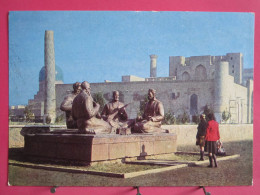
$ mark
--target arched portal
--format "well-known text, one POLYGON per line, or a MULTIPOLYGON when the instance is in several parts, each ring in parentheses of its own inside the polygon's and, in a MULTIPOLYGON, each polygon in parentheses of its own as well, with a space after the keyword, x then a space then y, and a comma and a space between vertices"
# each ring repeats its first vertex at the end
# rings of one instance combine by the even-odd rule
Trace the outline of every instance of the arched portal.
POLYGON ((196 94, 192 94, 194 95, 191 95, 190 100, 190 114, 193 115, 197 115, 198 113, 198 96, 196 94))

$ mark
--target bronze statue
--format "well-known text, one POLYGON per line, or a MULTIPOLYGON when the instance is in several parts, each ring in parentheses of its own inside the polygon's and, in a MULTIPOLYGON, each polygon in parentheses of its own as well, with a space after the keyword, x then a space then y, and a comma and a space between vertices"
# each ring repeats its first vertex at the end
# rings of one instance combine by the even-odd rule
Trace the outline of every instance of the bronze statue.
POLYGON ((143 116, 137 117, 136 122, 134 125, 133 130, 134 133, 157 133, 168 132, 168 130, 164 130, 160 128, 161 126, 161 122, 164 118, 164 109, 163 105, 160 101, 156 99, 156 91, 153 89, 149 89, 148 92, 148 100, 150 100, 146 103, 143 116))
POLYGON ((106 121, 114 128, 122 128, 127 127, 127 125, 126 123, 128 118, 125 108, 128 104, 126 105, 119 101, 119 92, 117 91, 113 91, 113 100, 107 104, 105 106, 101 114, 102 118, 106 121))
POLYGON ((72 104, 74 99, 81 91, 81 83, 77 82, 73 84, 73 92, 65 97, 63 101, 60 106, 60 109, 66 113, 66 124, 68 129, 77 129, 77 122, 73 119, 72 114, 72 104))
POLYGON ((94 134, 98 134, 111 133, 111 126, 105 121, 101 119, 95 118, 98 113, 100 106, 99 104, 94 101, 90 93, 90 85, 88 82, 84 81, 81 85, 82 90, 81 93, 76 96, 73 102, 72 109, 72 115, 73 117, 77 122, 78 129, 80 133, 94 134))

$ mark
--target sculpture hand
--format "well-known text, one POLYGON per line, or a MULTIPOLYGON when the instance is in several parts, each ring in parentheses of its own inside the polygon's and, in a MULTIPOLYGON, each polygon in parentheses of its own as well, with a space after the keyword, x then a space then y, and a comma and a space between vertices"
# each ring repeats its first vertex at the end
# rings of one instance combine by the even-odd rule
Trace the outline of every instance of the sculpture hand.
POLYGON ((148 121, 153 121, 153 118, 150 116, 148 116, 148 121))
POLYGON ((101 106, 97 103, 95 103, 95 107, 99 109, 100 107, 101 106))

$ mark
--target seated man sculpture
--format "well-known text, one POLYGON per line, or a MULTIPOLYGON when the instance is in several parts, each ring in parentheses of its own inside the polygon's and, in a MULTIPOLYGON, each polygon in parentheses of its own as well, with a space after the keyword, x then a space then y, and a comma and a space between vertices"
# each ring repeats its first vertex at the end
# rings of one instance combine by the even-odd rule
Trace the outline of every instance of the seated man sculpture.
POLYGON ((82 91, 75 98, 73 102, 72 109, 72 115, 73 117, 77 122, 79 133, 94 134, 102 134, 111 133, 111 126, 105 121, 101 119, 95 118, 98 113, 100 106, 99 104, 94 101, 90 93, 90 85, 88 82, 84 81, 81 85, 82 91))
POLYGON ((112 101, 105 105, 105 106, 101 114, 102 118, 109 123, 114 129, 123 128, 127 127, 127 121, 128 117, 126 112, 125 109, 126 105, 119 101, 119 92, 117 91, 113 91, 113 97, 112 101))
POLYGON ((161 122, 164 118, 164 109, 163 105, 160 101, 156 99, 156 91, 153 89, 149 89, 148 92, 148 100, 150 100, 146 103, 143 116, 137 117, 136 122, 134 125, 133 130, 134 133, 159 133, 168 132, 168 130, 164 130, 160 128, 161 126, 161 122))
POLYGON ((60 106, 60 109, 66 113, 66 124, 68 129, 77 129, 77 122, 73 119, 72 114, 72 104, 74 99, 81 91, 81 83, 77 82, 73 84, 73 92, 65 97, 63 101, 60 106))

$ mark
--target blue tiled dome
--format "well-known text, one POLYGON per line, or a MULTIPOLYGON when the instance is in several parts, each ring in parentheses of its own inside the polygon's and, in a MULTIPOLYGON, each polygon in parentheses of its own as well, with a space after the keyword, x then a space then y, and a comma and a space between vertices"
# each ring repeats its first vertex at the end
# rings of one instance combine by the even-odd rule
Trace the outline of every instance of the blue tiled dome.
MULTIPOLYGON (((56 64, 55 68, 56 74, 55 73, 56 77, 56 79, 54 80, 59 81, 63 81, 63 74, 62 69, 58 66, 56 64)), ((39 73, 39 82, 44 81, 45 79, 45 67, 42 67, 39 73)))

